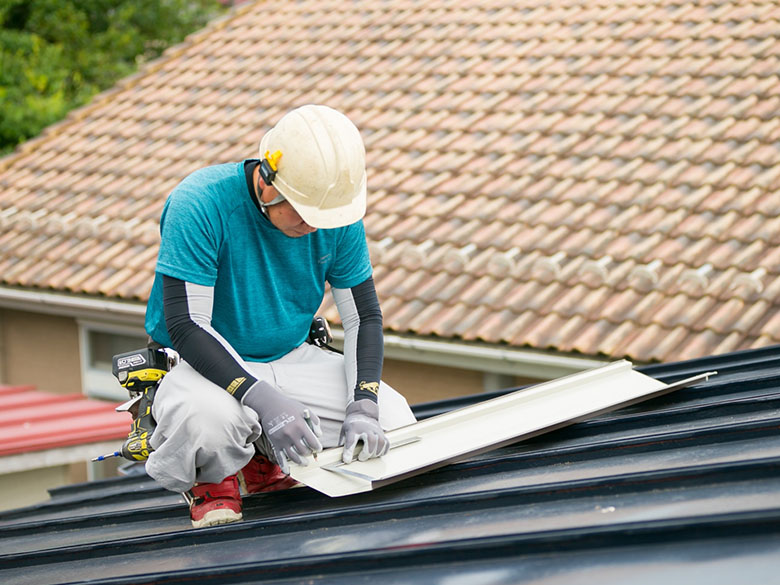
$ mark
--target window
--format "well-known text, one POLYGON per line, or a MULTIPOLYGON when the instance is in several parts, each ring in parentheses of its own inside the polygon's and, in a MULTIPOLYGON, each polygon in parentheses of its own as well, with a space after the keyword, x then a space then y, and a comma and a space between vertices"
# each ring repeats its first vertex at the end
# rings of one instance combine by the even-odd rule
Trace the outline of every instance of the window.
POLYGON ((121 386, 112 373, 112 359, 114 355, 146 347, 147 341, 147 336, 143 329, 126 326, 80 322, 80 330, 83 390, 86 395, 97 398, 121 401, 127 400, 129 396, 127 390, 121 386))

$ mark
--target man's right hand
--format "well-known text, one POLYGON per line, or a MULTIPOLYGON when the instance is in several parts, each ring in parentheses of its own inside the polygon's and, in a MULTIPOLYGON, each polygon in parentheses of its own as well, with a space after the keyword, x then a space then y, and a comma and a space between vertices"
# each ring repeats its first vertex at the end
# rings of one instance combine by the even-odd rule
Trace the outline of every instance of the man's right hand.
POLYGON ((266 381, 258 381, 243 395, 242 402, 258 413, 262 430, 273 450, 273 456, 285 474, 289 474, 289 460, 304 465, 308 464, 306 457, 323 449, 319 439, 322 435, 319 418, 302 403, 287 396, 266 381))

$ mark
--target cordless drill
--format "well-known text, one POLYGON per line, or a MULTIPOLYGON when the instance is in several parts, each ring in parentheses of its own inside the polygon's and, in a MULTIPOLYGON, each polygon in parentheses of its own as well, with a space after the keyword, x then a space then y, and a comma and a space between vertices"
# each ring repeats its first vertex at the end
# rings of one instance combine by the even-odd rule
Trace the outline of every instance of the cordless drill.
POLYGON ((170 368, 169 356, 163 349, 151 348, 142 349, 115 355, 112 361, 112 372, 122 386, 130 392, 131 400, 117 410, 129 410, 133 417, 131 430, 120 451, 98 457, 92 461, 99 461, 116 456, 121 456, 131 461, 146 461, 152 449, 148 442, 156 426, 152 413, 152 407, 156 391, 160 381, 170 368))

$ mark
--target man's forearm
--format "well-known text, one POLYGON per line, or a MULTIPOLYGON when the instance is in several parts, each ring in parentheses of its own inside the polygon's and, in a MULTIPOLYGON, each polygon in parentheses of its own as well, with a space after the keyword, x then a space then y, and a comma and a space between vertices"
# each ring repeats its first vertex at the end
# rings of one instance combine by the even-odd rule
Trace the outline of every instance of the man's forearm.
POLYGON ((379 381, 381 377, 383 360, 383 339, 382 316, 372 277, 362 283, 349 289, 333 289, 333 294, 341 317, 345 335, 344 346, 345 365, 348 385, 351 394, 350 398, 355 400, 368 399, 376 402, 378 398, 379 381))
POLYGON ((211 313, 213 305, 213 288, 190 283, 163 275, 163 300, 166 325, 175 350, 197 371, 212 382, 223 388, 239 400, 257 380, 243 368, 235 351, 230 345, 211 325, 211 313))

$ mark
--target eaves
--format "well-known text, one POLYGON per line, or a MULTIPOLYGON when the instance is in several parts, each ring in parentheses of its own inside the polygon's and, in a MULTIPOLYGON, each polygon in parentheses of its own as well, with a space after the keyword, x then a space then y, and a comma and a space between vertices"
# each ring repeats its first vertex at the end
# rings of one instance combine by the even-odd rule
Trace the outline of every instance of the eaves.
MULTIPOLYGON (((404 361, 542 379, 552 379, 602 365, 607 361, 583 356, 569 356, 530 349, 510 348, 502 345, 441 339, 431 339, 407 335, 385 334, 385 357, 404 361)), ((129 325, 142 326, 146 307, 145 303, 26 289, 4 286, 0 288, 0 307, 28 311, 129 325)), ((333 335, 338 344, 343 342, 343 331, 334 328, 333 335)))
POLYGON ((53 292, 45 292, 38 290, 27 290, 16 287, 0 286, 0 307, 10 309, 92 320, 135 325, 143 325, 146 304, 137 302, 116 300, 53 292))

